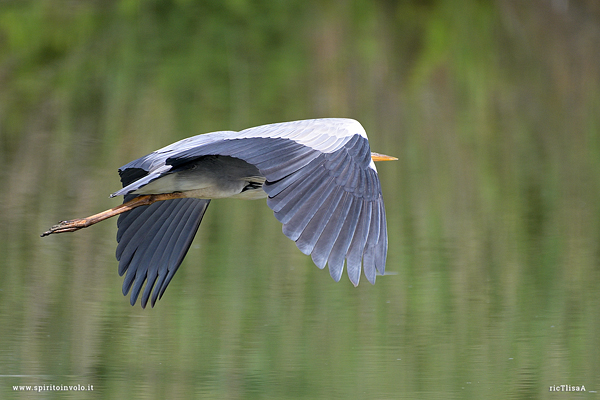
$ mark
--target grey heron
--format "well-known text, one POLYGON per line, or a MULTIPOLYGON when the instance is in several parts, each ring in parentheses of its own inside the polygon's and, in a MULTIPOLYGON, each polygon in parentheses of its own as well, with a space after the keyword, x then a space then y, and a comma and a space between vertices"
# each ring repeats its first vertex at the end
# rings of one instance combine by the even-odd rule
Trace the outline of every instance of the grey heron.
POLYGON ((377 272, 384 274, 388 243, 385 212, 380 183, 374 161, 393 160, 397 158, 371 152, 365 130, 358 121, 341 118, 327 118, 277 123, 250 128, 240 131, 219 131, 186 138, 129 163, 118 169, 123 187, 109 197, 124 196, 123 204, 90 217, 60 222, 41 235, 75 231, 119 214, 116 257, 119 262, 118 273, 124 275, 123 292, 125 296, 131 291, 130 302, 133 306, 141 292, 142 308, 150 301, 152 306, 162 295, 185 257, 211 199, 231 197, 245 199, 267 198, 267 203, 283 226, 283 233, 289 238, 322 269, 328 264, 331 278, 339 282, 345 262, 349 279, 356 286, 360 282, 361 266, 367 280, 374 284, 377 272))

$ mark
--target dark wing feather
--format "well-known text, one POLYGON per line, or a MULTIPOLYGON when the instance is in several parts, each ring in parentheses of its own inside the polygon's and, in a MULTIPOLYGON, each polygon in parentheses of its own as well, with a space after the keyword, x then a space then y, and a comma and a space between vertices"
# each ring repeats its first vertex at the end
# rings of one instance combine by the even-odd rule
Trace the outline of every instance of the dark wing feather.
MULTIPOLYGON (((312 258, 316 265, 322 268, 329 261, 333 247, 340 233, 348 213, 352 195, 346 192, 342 192, 339 198, 340 200, 332 216, 329 220, 324 228, 322 233, 318 239, 311 254, 312 258)), ((341 267, 340 265, 339 276, 335 269, 337 266, 329 262, 330 272, 335 281, 339 281, 341 274, 341 267)), ((343 254, 343 258, 345 258, 345 254, 343 254)))
POLYGON ((385 222, 385 213, 379 180, 376 171, 370 167, 370 148, 365 138, 355 134, 348 142, 335 152, 319 154, 301 167, 277 180, 270 180, 268 174, 264 189, 269 196, 268 205, 274 210, 276 218, 283 223, 283 232, 291 239, 295 241, 299 249, 306 254, 311 254, 314 262, 321 269, 328 263, 331 276, 336 280, 340 278, 345 260, 349 277, 353 284, 358 285, 361 265, 369 282, 374 283, 377 270, 383 274, 387 252, 387 232, 385 222))
POLYGON ((141 206, 120 215, 118 220, 117 249, 116 255, 119 262, 119 275, 126 273, 123 285, 123 292, 125 296, 131 290, 130 303, 135 304, 145 281, 146 286, 142 295, 142 307, 146 306, 154 286, 151 302, 152 307, 165 290, 188 250, 199 226, 210 200, 192 199, 176 199, 157 202, 148 206, 141 206))
MULTIPOLYGON (((360 209, 355 212, 358 214, 357 224, 346 256, 347 262, 347 272, 350 280, 356 285, 359 281, 361 270, 361 264, 370 224, 371 210, 371 203, 364 200, 359 201, 360 209)), ((374 281, 369 282, 374 283, 374 281)))
POLYGON ((148 175, 148 171, 141 168, 126 168, 122 169, 119 169, 119 173, 123 188, 131 183, 140 179, 147 175, 148 175))
MULTIPOLYGON (((348 213, 340 230, 337 238, 331 250, 328 262, 330 273, 334 280, 338 281, 340 280, 344 264, 344 260, 348 255, 348 250, 357 228, 360 215, 360 211, 362 206, 362 200, 353 198, 353 196, 349 195, 351 205, 348 208, 348 213)), ((351 281, 357 285, 360 273, 360 269, 354 268, 348 268, 348 275, 351 281), (358 277, 356 274, 356 270, 358 270, 358 277)))
MULTIPOLYGON (((317 242, 324 230, 331 217, 335 218, 334 214, 344 193, 342 189, 333 185, 329 185, 328 190, 323 198, 319 199, 318 206, 313 209, 309 209, 307 203, 307 209, 305 213, 312 216, 305 226, 296 240, 296 244, 301 251, 306 254, 311 254, 317 242)), ((295 220, 287 224, 284 224, 283 231, 289 237, 288 232, 295 232, 300 229, 294 225, 295 220)), ((325 266, 316 265, 322 268, 325 266)))
POLYGON ((275 213, 275 217, 285 222, 282 230, 286 236, 295 241, 300 250, 307 255, 311 253, 315 243, 314 242, 309 246, 306 244, 304 239, 309 235, 314 236, 319 236, 314 232, 320 232, 323 230, 318 228, 319 223, 325 224, 327 221, 325 218, 333 209, 332 201, 336 199, 339 194, 339 188, 332 184, 330 180, 323 180, 321 186, 307 198, 301 202, 297 203, 298 206, 296 211, 300 210, 300 212, 295 212, 290 218, 286 215, 280 217, 279 213, 275 213))

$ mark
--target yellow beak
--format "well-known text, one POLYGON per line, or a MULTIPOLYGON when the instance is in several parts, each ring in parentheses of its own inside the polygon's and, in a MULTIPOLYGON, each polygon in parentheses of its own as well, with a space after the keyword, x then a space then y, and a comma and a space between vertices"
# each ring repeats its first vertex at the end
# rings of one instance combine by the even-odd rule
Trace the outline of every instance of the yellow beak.
POLYGON ((398 160, 396 157, 385 155, 379 153, 371 152, 371 157, 373 161, 387 161, 398 160))

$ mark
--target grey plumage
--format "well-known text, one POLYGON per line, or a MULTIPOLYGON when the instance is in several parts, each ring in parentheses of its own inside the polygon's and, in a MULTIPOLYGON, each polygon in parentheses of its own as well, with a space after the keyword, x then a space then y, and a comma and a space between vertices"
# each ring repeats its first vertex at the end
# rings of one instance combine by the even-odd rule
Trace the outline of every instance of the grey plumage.
POLYGON ((123 294, 129 293, 132 306, 141 293, 142 308, 150 301, 151 306, 161 297, 187 252, 211 198, 226 197, 254 198, 268 196, 267 203, 283 226, 283 233, 292 240, 303 253, 311 255, 314 262, 320 269, 327 265, 334 281, 339 281, 345 264, 350 281, 356 286, 359 282, 361 266, 369 282, 374 283, 377 271, 384 274, 387 251, 387 232, 381 188, 364 130, 357 121, 341 119, 323 119, 268 125, 239 132, 224 131, 196 136, 173 144, 123 166, 119 171, 124 188, 112 195, 125 195, 125 202, 141 194, 165 191, 189 191, 190 198, 167 200, 136 208, 119 216, 116 255, 119 262, 119 274, 124 275, 123 294))

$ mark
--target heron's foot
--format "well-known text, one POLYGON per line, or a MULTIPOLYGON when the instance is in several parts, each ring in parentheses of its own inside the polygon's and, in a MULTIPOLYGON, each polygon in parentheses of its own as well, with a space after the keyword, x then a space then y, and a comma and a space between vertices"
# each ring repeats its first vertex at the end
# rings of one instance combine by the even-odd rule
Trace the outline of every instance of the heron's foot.
POLYGON ((61 221, 57 224, 53 226, 47 231, 41 234, 41 238, 52 234, 58 233, 71 232, 84 228, 88 226, 87 219, 73 219, 75 220, 61 221))
POLYGON ((158 201, 177 199, 187 197, 184 193, 178 192, 173 193, 168 193, 152 195, 146 195, 140 196, 118 206, 94 215, 84 218, 80 218, 66 221, 62 221, 52 227, 47 231, 41 234, 41 238, 56 233, 72 232, 84 228, 88 227, 104 220, 118 215, 140 206, 146 206, 158 201))

